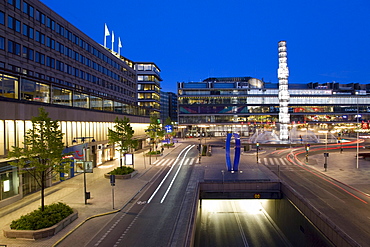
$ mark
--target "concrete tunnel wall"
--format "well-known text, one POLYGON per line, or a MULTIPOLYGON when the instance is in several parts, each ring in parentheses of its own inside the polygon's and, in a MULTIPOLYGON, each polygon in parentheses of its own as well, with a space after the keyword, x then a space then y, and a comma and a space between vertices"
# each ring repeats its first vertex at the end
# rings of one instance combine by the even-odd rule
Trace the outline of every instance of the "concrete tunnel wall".
POLYGON ((282 199, 275 199, 263 201, 262 206, 269 216, 285 235, 290 242, 294 246, 357 246, 357 243, 347 235, 325 216, 314 207, 304 198, 288 185, 284 183, 281 184, 282 199))

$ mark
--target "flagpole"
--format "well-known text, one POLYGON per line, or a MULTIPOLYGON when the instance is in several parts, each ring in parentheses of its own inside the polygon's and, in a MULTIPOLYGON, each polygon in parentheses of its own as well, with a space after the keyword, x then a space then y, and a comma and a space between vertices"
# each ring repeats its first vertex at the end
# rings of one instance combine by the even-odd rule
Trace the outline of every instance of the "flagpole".
POLYGON ((114 33, 112 29, 112 52, 114 52, 114 33))
POLYGON ((118 39, 118 54, 120 57, 120 50, 122 47, 122 45, 120 37, 118 39))
POLYGON ((105 22, 104 38, 104 47, 107 48, 106 43, 106 37, 110 35, 108 28, 105 22))

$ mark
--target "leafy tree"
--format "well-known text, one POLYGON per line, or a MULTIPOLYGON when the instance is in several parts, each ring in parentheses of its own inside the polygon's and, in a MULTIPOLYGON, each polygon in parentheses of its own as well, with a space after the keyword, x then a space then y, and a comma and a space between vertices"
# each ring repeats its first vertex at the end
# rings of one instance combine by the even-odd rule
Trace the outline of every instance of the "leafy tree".
POLYGON ((45 196, 44 192, 47 180, 61 172, 68 173, 72 160, 63 158, 67 155, 63 153, 65 146, 62 140, 63 134, 59 128, 59 124, 58 121, 52 121, 45 109, 41 107, 39 110, 39 116, 35 117, 32 117, 32 128, 27 131, 23 142, 24 148, 13 146, 7 157, 10 158, 15 158, 18 160, 10 162, 12 166, 17 166, 21 173, 28 173, 34 178, 41 190, 41 211, 44 211, 45 203, 45 196))
POLYGON ((114 130, 108 128, 108 135, 109 143, 113 145, 114 144, 118 144, 119 146, 120 158, 120 167, 122 167, 122 154, 124 153, 131 152, 131 149, 136 148, 138 143, 138 141, 133 139, 134 133, 134 131, 130 124, 130 119, 126 117, 122 119, 116 117, 115 121, 114 130))
MULTIPOLYGON (((150 123, 147 129, 145 130, 148 134, 151 140, 154 144, 156 144, 160 141, 159 140, 163 138, 165 134, 163 129, 161 128, 161 124, 159 120, 156 116, 151 116, 150 119, 150 123)), ((157 145, 155 145, 155 149, 157 149, 157 145)))

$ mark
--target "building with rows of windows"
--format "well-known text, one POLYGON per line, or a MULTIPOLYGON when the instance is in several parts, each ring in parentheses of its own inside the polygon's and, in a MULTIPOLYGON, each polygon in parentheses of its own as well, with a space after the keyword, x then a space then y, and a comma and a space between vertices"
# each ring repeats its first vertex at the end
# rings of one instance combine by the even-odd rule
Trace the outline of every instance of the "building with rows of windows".
MULTIPOLYGON (((125 116, 130 118, 130 122, 141 147, 146 146, 145 135, 145 129, 148 125, 152 109, 142 107, 148 105, 138 103, 138 75, 141 83, 139 89, 147 89, 146 85, 150 82, 155 82, 149 89, 159 95, 150 97, 159 103, 160 69, 153 63, 136 63, 110 50, 93 40, 38 0, 5 0, 0 2, 0 190, 0 206, 8 204, 39 188, 32 178, 25 175, 20 176, 16 168, 8 164, 7 154, 12 147, 22 145, 26 131, 31 127, 30 119, 38 114, 38 107, 44 107, 53 120, 59 120, 61 129, 64 134, 63 141, 67 147, 82 146, 81 140, 88 142, 87 159, 92 160, 95 166, 114 158, 116 154, 114 148, 108 145, 107 136, 108 128, 113 128, 115 118, 125 116)), ((70 173, 59 175, 67 178, 75 176, 73 166, 70 173)), ((159 105, 153 103, 154 109, 159 109, 159 105)), ((55 181, 49 181, 49 185, 53 182, 58 181, 58 176, 55 181)))
MULTIPOLYGON (((227 132, 236 131, 248 136, 250 130, 257 126, 264 127, 277 124, 279 120, 279 83, 268 83, 252 77, 231 77, 229 78, 209 78, 199 82, 184 82, 178 83, 178 111, 180 128, 188 126, 186 135, 199 135, 200 131, 207 131, 209 136, 224 136, 227 132), (198 124, 195 128, 189 126, 193 124, 198 124)), ((289 84, 289 92, 290 96, 289 111, 291 123, 319 124, 329 125, 341 125, 366 122, 370 121, 370 84, 360 84, 356 83, 342 84, 334 82, 326 83, 311 83, 304 84, 289 84)))

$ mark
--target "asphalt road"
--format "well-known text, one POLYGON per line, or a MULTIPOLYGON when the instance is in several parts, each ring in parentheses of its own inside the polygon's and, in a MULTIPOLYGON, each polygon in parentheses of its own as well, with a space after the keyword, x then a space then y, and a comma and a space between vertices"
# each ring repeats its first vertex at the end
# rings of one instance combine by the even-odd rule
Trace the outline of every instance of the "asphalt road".
POLYGON ((200 216, 200 220, 198 221, 196 237, 194 246, 198 247, 219 246, 235 246, 239 247, 243 246, 247 246, 251 247, 256 246, 288 246, 287 243, 278 229, 269 220, 265 213, 258 207, 259 201, 257 200, 202 200, 202 208, 199 212, 200 216))
MULTIPOLYGON (((369 210, 370 198, 364 193, 339 181, 333 179, 301 162, 305 160, 303 148, 296 149, 285 152, 276 152, 273 154, 268 154, 265 156, 269 158, 278 157, 284 157, 290 153, 288 158, 291 159, 294 165, 288 166, 280 166, 280 178, 288 183, 314 206, 332 221, 341 229, 342 229, 353 239, 362 246, 367 246, 370 241, 370 229, 369 218, 370 220, 369 210)), ((327 152, 325 147, 317 147, 317 150, 310 150, 310 155, 327 152)), ((330 163, 341 162, 340 157, 334 155, 338 153, 330 153, 330 163)), ((278 175, 277 167, 268 166, 278 175)))
POLYGON ((167 246, 171 239, 174 227, 176 223, 185 190, 193 167, 191 162, 195 162, 198 152, 194 146, 190 145, 181 150, 176 150, 161 160, 162 164, 167 164, 169 165, 157 166, 153 167, 152 172, 156 172, 155 178, 149 183, 145 190, 138 194, 138 196, 122 210, 109 220, 100 230, 85 246, 167 246), (170 166, 166 159, 173 161, 170 166))

